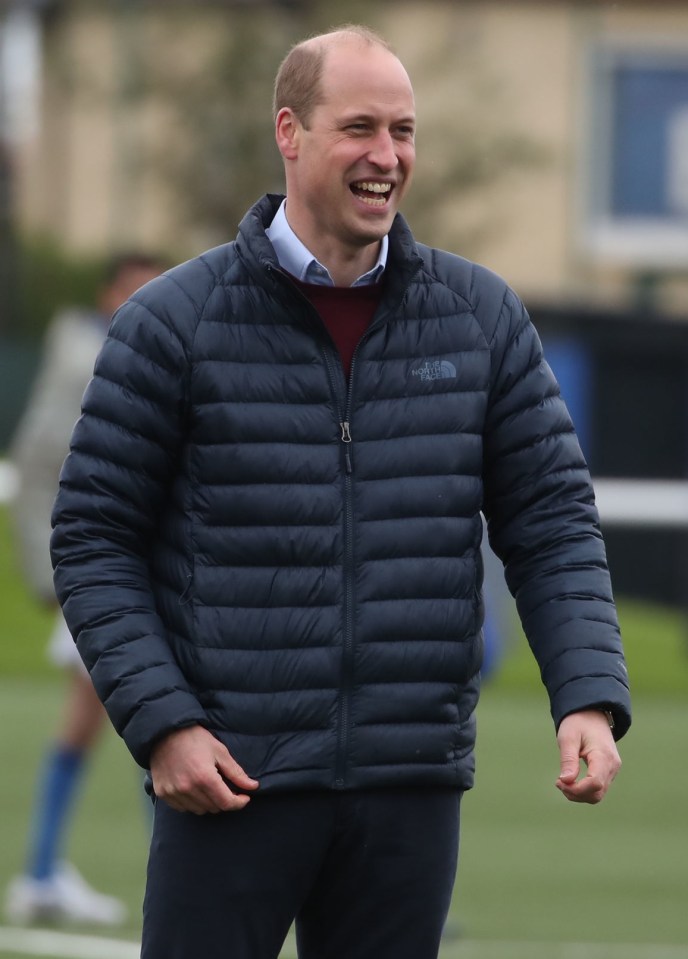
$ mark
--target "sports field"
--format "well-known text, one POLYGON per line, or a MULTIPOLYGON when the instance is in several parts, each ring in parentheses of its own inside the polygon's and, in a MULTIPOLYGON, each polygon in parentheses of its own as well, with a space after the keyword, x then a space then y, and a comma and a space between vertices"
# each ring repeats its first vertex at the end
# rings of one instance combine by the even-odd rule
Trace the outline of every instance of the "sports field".
MULTIPOLYGON (((688 629, 681 615, 625 602, 620 606, 635 697, 634 727, 622 746, 623 769, 613 790, 600 807, 568 805, 555 788, 557 755, 546 703, 524 642, 518 643, 499 676, 485 689, 480 707, 477 788, 464 799, 462 860, 442 959, 686 959, 688 950, 688 629)), ((0 958, 39 956, 73 959, 135 959, 149 823, 139 772, 114 734, 108 734, 94 761, 73 831, 70 855, 94 886, 127 900, 133 917, 127 927, 102 937, 86 929, 16 930, 0 924, 0 958)), ((60 677, 44 666, 41 650, 50 619, 31 605, 12 564, 0 512, 0 777, 0 891, 21 867, 32 785, 46 733, 60 705, 60 677)), ((295 957, 293 942, 286 943, 284 959, 295 957)))

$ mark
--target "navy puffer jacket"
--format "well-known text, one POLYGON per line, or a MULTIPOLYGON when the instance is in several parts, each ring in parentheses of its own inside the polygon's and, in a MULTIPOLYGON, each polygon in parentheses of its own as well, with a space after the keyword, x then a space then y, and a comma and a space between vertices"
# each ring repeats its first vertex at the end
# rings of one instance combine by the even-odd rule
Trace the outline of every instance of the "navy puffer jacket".
POLYGON ((564 404, 522 304, 497 276, 461 258, 417 244, 400 216, 394 223, 382 304, 357 350, 349 383, 319 316, 278 266, 265 232, 281 198, 265 197, 246 214, 237 239, 182 265, 144 287, 117 313, 95 369, 62 473, 53 519, 52 552, 58 595, 84 661, 116 728, 144 768, 154 742, 173 729, 199 723, 212 731, 263 789, 349 788, 418 783, 470 787, 473 775, 474 718, 481 661, 481 517, 482 509, 548 690, 555 723, 574 710, 605 703, 615 711, 617 736, 630 724, 626 673, 589 475, 564 404))

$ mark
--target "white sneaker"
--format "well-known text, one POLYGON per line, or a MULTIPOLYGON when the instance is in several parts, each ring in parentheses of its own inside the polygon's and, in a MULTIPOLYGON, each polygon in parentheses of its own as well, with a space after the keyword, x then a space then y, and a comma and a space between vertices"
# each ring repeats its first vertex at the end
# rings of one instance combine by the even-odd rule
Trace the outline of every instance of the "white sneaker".
POLYGON ((68 863, 61 863, 53 876, 45 880, 36 880, 27 876, 16 877, 9 885, 5 905, 5 912, 8 919, 14 923, 28 924, 44 921, 68 921, 101 925, 119 925, 125 921, 127 913, 126 907, 120 900, 97 892, 89 886, 74 866, 68 863))

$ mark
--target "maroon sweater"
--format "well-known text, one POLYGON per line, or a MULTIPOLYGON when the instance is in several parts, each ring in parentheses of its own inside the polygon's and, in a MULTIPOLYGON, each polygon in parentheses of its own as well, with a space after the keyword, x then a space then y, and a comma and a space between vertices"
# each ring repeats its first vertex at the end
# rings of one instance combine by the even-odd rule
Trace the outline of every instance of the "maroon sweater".
POLYGON ((339 352, 347 378, 350 373, 353 354, 359 340, 371 321, 382 296, 382 283, 356 287, 334 287, 305 283, 295 280, 300 290, 307 296, 322 319, 339 352))

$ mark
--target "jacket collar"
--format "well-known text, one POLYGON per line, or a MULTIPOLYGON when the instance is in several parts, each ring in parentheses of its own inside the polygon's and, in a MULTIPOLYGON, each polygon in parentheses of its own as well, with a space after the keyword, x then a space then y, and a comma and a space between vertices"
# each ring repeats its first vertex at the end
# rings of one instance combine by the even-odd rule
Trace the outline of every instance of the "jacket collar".
MULTIPOLYGON (((267 228, 266 232, 274 248, 282 268, 302 282, 318 285, 335 286, 327 266, 318 261, 291 228, 286 215, 286 201, 283 201, 274 218, 267 228)), ((379 281, 386 265, 389 240, 386 234, 382 239, 376 263, 373 267, 357 278, 351 286, 373 285, 379 281)))
MULTIPOLYGON (((265 231, 272 221, 284 199, 284 195, 266 194, 248 210, 240 224, 237 239, 237 249, 247 267, 258 280, 265 280, 265 273, 279 269, 279 262, 265 231)), ((394 299, 403 294, 422 264, 415 240, 402 214, 396 214, 389 235, 389 248, 386 287, 394 299)))

